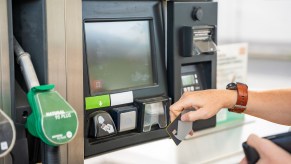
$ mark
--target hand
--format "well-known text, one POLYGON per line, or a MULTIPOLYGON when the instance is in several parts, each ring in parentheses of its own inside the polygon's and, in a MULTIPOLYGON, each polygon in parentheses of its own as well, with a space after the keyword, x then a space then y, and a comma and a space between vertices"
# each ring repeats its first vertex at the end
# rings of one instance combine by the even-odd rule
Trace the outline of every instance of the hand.
POLYGON ((175 103, 171 106, 170 107, 170 113, 171 121, 172 121, 185 109, 193 108, 197 110, 195 111, 189 112, 185 114, 182 115, 181 120, 184 121, 190 121, 192 122, 201 119, 207 119, 213 116, 222 108, 229 108, 233 107, 236 102, 237 96, 237 95, 236 91, 230 90, 216 90, 212 89, 210 90, 199 91, 189 92, 185 92, 180 99, 180 100, 175 103))
MULTIPOLYGON (((256 149, 259 154, 260 158, 258 162, 257 161, 258 164, 263 163, 271 164, 276 163, 291 163, 291 155, 287 152, 269 140, 262 138, 259 137, 253 134, 248 137, 247 142, 248 144, 256 149)), ((247 161, 245 157, 240 163, 243 164, 247 164, 247 161)))

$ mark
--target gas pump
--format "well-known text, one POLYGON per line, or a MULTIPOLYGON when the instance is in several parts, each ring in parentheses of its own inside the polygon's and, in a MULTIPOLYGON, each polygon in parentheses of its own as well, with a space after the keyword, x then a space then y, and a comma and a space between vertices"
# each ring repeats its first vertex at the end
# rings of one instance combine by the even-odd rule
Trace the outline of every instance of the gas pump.
MULTIPOLYGON (((216 54, 216 16, 217 6, 215 2, 205 1, 169 1, 167 7, 163 8, 163 0, 117 0, 113 1, 97 0, 73 0, 68 3, 64 0, 53 1, 47 0, 35 0, 29 1, 13 0, 13 28, 15 36, 21 45, 29 54, 25 53, 15 40, 14 45, 17 60, 23 69, 24 80, 19 77, 20 71, 16 74, 17 82, 16 86, 17 100, 22 101, 27 91, 28 102, 31 108, 18 105, 17 120, 22 123, 27 122, 25 126, 31 134, 42 140, 48 148, 43 153, 54 151, 54 147, 69 142, 76 135, 75 140, 67 145, 59 147, 62 153, 60 157, 64 163, 82 163, 85 158, 117 149, 162 138, 168 137, 165 128, 169 123, 169 106, 179 98, 183 92, 204 89, 215 88, 216 54), (59 127, 53 123, 63 119, 68 119, 60 125, 67 125, 65 132, 54 131, 47 126, 59 127), (165 67, 166 56, 165 47, 165 34, 168 38, 167 71, 165 67), (77 111, 72 111, 72 107, 62 98, 63 96, 77 111), (75 123, 70 128, 70 119, 75 123), (167 8, 167 21, 164 12, 167 8), (55 86, 60 94, 54 91, 55 86), (45 85, 45 84, 53 83, 57 85, 45 85), (77 122, 78 118, 79 128, 77 122)), ((215 117, 195 126, 194 130, 207 128, 215 125, 215 117)))

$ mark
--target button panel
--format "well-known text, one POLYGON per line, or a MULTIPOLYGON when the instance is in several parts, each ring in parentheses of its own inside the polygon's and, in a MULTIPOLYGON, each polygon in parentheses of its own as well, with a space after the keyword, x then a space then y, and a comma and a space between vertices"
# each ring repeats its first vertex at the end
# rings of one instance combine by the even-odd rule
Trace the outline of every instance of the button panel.
POLYGON ((108 95, 100 95, 102 96, 86 97, 85 100, 86 110, 94 109, 98 108, 109 107, 110 105, 110 96, 108 95))
POLYGON ((202 89, 200 85, 199 78, 198 74, 195 72, 191 75, 192 74, 188 75, 182 75, 182 84, 185 84, 183 85, 182 86, 182 93, 187 92, 193 91, 197 91, 202 89), (185 83, 183 81, 183 76, 186 77, 184 76, 189 76, 193 77, 193 81, 192 79, 191 83, 186 83, 186 86, 185 83))

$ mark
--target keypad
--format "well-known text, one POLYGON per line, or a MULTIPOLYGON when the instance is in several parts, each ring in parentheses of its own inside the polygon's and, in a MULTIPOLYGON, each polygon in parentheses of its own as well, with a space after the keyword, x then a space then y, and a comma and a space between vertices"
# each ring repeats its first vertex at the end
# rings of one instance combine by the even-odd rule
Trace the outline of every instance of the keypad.
POLYGON ((196 73, 194 73, 194 79, 193 84, 185 86, 182 87, 182 93, 187 92, 200 90, 202 89, 200 85, 199 78, 198 74, 196 73))

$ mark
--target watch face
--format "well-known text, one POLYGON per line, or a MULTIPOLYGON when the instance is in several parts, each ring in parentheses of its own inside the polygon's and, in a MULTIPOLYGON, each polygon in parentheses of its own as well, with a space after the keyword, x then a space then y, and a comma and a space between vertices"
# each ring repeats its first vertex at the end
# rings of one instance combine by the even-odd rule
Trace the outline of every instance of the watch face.
POLYGON ((226 89, 233 90, 237 90, 237 86, 236 83, 229 83, 226 87, 226 89))

